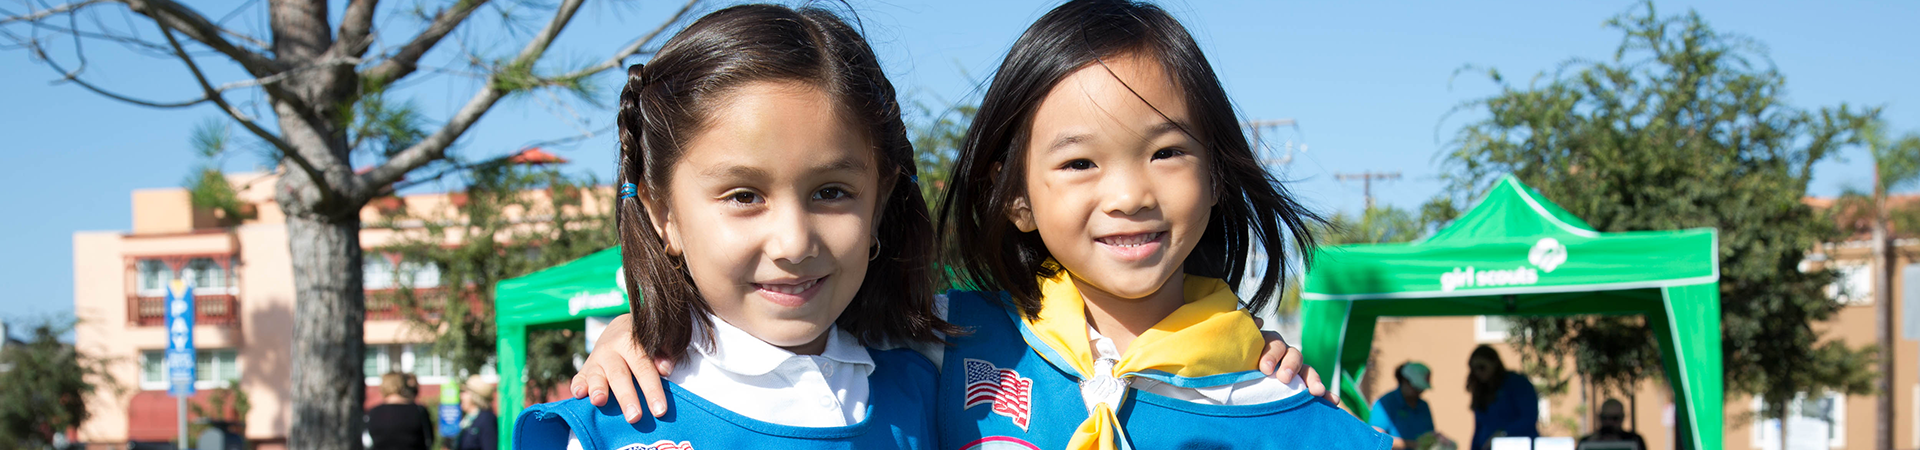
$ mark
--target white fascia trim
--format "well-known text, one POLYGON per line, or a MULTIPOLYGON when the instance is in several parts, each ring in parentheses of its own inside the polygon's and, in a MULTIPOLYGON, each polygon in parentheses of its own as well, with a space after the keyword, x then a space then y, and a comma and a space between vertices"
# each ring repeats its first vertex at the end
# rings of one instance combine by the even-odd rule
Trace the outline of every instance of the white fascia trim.
POLYGON ((1571 285, 1540 287, 1527 287, 1455 290, 1450 292, 1442 291, 1426 291, 1356 294, 1327 294, 1303 292, 1301 298, 1307 300, 1355 300, 1441 298, 1520 294, 1538 294, 1635 289, 1683 286, 1714 282, 1719 278, 1717 264, 1713 275, 1675 279, 1612 283, 1571 285))

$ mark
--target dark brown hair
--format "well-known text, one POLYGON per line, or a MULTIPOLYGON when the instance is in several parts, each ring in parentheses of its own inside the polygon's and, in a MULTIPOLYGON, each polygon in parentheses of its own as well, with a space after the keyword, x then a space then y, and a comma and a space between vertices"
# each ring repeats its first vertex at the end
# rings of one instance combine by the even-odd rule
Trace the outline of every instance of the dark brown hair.
POLYGON ((1467 378, 1466 387, 1471 396, 1470 408, 1474 411, 1484 411, 1492 404, 1503 383, 1506 381, 1508 372, 1498 352, 1490 346, 1482 344, 1476 347, 1470 354, 1469 363, 1475 360, 1485 359, 1493 363, 1494 372, 1489 381, 1482 383, 1470 373, 1467 378))
MULTIPOLYGON (((793 9, 774 5, 741 5, 707 14, 669 40, 648 64, 631 66, 619 104, 620 182, 639 185, 641 194, 661 205, 665 201, 673 165, 680 159, 686 143, 706 128, 712 110, 737 88, 752 82, 797 82, 820 88, 835 100, 842 122, 862 127, 877 154, 881 186, 891 186, 877 204, 877 254, 853 300, 835 323, 867 345, 938 340, 936 333, 954 329, 934 314, 932 281, 929 265, 933 256, 931 219, 917 185, 912 149, 893 88, 861 34, 832 13, 818 8, 793 9)), ((656 356, 677 359, 685 355, 696 323, 710 327, 710 307, 697 291, 682 259, 668 254, 640 198, 627 198, 618 202, 616 218, 634 322, 634 341, 656 356)))
POLYGON ((1054 8, 1024 32, 1001 63, 964 140, 939 217, 942 241, 963 240, 949 244, 965 281, 978 288, 1008 290, 1014 306, 1030 318, 1040 311, 1038 276, 1052 277, 1057 269, 1046 263, 1051 256, 1038 233, 1021 233, 1006 215, 1014 201, 1026 195, 1024 174, 1027 140, 1035 110, 1057 84, 1070 74, 1117 55, 1138 54, 1153 57, 1184 91, 1193 122, 1182 130, 1204 145, 1210 162, 1209 176, 1219 200, 1210 212, 1209 227, 1183 265, 1185 273, 1222 279, 1236 288, 1249 268, 1250 247, 1256 246, 1268 254, 1255 294, 1242 300, 1246 309, 1259 312, 1278 291, 1286 273, 1288 243, 1305 259, 1316 245, 1306 223, 1320 219, 1293 200, 1282 185, 1265 171, 1251 149, 1233 107, 1197 43, 1177 20, 1154 5, 1118 0, 1076 0, 1054 8))

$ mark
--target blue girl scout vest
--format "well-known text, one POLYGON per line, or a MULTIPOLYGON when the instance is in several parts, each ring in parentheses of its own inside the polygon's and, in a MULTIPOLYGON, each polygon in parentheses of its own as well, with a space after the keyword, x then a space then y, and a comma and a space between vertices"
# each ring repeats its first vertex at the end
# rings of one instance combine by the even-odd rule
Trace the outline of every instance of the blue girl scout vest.
MULTIPOLYGON (((1016 311, 1006 305, 1005 293, 949 292, 949 321, 972 332, 948 338, 935 406, 941 450, 1029 450, 1065 448, 1076 429, 1089 415, 1072 370, 1055 367, 1025 343, 1016 311)), ((1116 411, 1133 449, 1389 449, 1392 440, 1327 401, 1304 393, 1264 404, 1226 406, 1194 403, 1137 390, 1116 411)))
POLYGON ((882 351, 868 350, 876 366, 869 376, 869 397, 864 421, 843 427, 803 427, 780 425, 751 419, 715 405, 669 382, 662 384, 668 393, 668 413, 657 419, 643 409, 639 423, 628 424, 615 401, 598 408, 582 398, 531 406, 517 419, 514 440, 515 450, 564 449, 570 430, 585 450, 872 449, 931 449, 933 430, 930 402, 936 370, 924 356, 907 349, 882 351))

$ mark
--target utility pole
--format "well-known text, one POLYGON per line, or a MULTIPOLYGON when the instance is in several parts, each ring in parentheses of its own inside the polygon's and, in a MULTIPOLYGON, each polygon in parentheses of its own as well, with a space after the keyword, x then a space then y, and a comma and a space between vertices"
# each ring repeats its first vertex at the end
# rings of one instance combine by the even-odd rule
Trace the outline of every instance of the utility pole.
POLYGON ((1363 183, 1363 194, 1365 198, 1365 206, 1368 211, 1374 208, 1375 200, 1371 193, 1371 182, 1375 180, 1396 180, 1401 178, 1400 172, 1364 172, 1357 174, 1350 174, 1336 173, 1335 176, 1338 181, 1358 180, 1363 183))
MULTIPOLYGON (((1286 127, 1291 128, 1298 134, 1299 128, 1296 119, 1284 118, 1282 119, 1254 120, 1243 122, 1242 126, 1249 130, 1253 150, 1258 155, 1264 144, 1264 132, 1286 127)), ((1264 165, 1289 165, 1293 157, 1294 144, 1290 141, 1284 144, 1285 154, 1278 158, 1263 158, 1259 161, 1264 165)), ((1304 143, 1298 147, 1301 152, 1307 151, 1304 143)))

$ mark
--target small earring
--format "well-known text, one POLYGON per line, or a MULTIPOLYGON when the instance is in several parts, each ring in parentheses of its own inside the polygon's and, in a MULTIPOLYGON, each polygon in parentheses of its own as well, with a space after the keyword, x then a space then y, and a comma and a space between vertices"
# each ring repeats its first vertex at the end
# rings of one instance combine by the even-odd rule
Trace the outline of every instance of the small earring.
POLYGON ((872 261, 876 260, 880 253, 881 244, 879 240, 876 238, 872 247, 870 251, 870 255, 869 260, 872 261))

